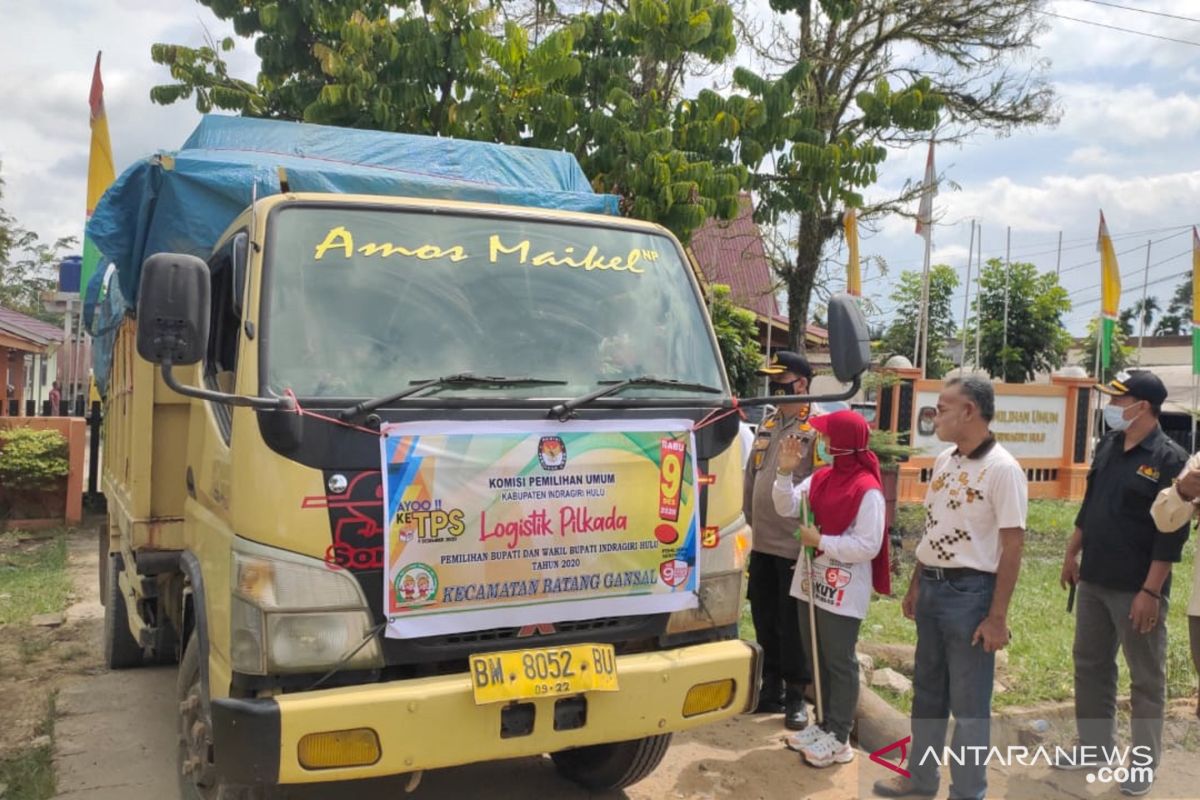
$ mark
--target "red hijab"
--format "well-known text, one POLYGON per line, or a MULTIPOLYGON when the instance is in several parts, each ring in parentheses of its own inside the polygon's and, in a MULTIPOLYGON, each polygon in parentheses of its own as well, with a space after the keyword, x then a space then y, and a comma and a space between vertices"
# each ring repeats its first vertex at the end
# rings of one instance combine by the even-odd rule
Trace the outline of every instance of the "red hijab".
MULTIPOLYGON (((823 535, 841 535, 852 525, 858 513, 862 497, 871 489, 883 491, 879 459, 868 447, 869 426, 862 416, 852 411, 845 410, 811 418, 810 425, 828 439, 830 453, 834 459, 833 465, 822 468, 813 473, 810 485, 809 498, 815 522, 823 535)), ((872 561, 872 581, 875 592, 891 594, 889 541, 885 531, 880 550, 872 561)))

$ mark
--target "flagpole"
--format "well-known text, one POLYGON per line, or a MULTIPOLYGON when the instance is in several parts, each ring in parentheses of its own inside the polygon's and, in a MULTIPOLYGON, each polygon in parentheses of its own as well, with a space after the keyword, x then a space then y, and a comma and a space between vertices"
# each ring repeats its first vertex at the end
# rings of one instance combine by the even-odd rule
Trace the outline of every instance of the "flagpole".
POLYGON ((965 292, 962 331, 962 338, 960 364, 960 372, 964 375, 967 359, 967 339, 968 333, 967 324, 970 301, 970 286, 972 262, 972 257, 974 253, 975 237, 975 220, 971 219, 971 225, 970 242, 968 251, 967 266, 967 273, 965 283, 965 292))
POLYGON ((931 259, 931 232, 926 234, 925 239, 923 279, 922 313, 921 352, 920 362, 922 379, 927 377, 927 363, 929 316, 930 271, 931 259))
MULTIPOLYGON (((1098 434, 1098 416, 1100 408, 1100 392, 1093 389, 1094 403, 1089 404, 1091 412, 1091 417, 1088 421, 1088 456, 1087 460, 1090 464, 1093 449, 1093 441, 1098 434)), ((1094 374, 1096 384, 1104 383, 1101 373, 1101 350, 1102 344, 1099 338, 1104 335, 1103 326, 1103 309, 1096 319, 1096 348, 1094 374)))
POLYGON ((1001 374, 1002 382, 1007 382, 1007 363, 1008 359, 1007 348, 1008 341, 1009 307, 1010 262, 1011 244, 1011 226, 1008 225, 1006 239, 1005 275, 1004 298, 1003 342, 1001 355, 1002 363, 1001 374))
POLYGON ((933 217, 932 208, 933 197, 936 193, 936 171, 934 161, 934 140, 931 135, 922 188, 922 197, 918 212, 916 232, 925 239, 921 305, 916 333, 915 352, 915 360, 919 362, 922 379, 927 377, 928 334, 929 324, 929 290, 933 217))
POLYGON ((1148 273, 1150 266, 1152 240, 1148 240, 1147 245, 1142 298, 1139 313, 1140 319, 1138 343, 1137 362, 1138 366, 1141 367, 1142 348, 1145 329, 1147 295, 1148 283, 1148 273))
POLYGON ((1062 240, 1063 236, 1063 232, 1060 230, 1058 234, 1058 240, 1056 262, 1056 277, 1060 276, 1061 270, 1062 240))
MULTIPOLYGON (((977 256, 976 261, 978 265, 978 272, 976 280, 977 284, 976 290, 977 304, 981 295, 980 289, 982 270, 982 223, 978 225, 979 233, 976 244, 977 248, 977 256)), ((980 308, 977 316, 974 365, 977 370, 979 369, 981 360, 980 356, 981 346, 982 308, 980 308)))

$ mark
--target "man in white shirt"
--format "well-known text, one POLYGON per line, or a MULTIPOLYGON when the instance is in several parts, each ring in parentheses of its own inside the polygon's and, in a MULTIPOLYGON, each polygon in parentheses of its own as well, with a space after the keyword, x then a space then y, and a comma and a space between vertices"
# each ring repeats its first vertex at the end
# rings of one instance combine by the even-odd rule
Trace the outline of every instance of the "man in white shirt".
POLYGON ((1007 611, 1019 572, 1028 498, 1026 474, 1014 457, 995 441, 988 426, 994 414, 994 391, 988 380, 968 377, 948 380, 938 399, 935 428, 938 438, 955 445, 937 456, 925 500, 926 530, 916 552, 918 563, 903 603, 905 616, 916 621, 917 637, 912 714, 912 747, 907 768, 911 777, 876 782, 875 793, 884 797, 934 797, 940 780, 936 759, 941 760, 950 713, 955 716, 950 796, 964 800, 984 800, 987 786, 985 754, 990 746, 990 720, 996 652, 1008 643, 1007 611))
MULTIPOLYGON (((1187 462, 1183 472, 1173 484, 1159 493, 1151 509, 1151 515, 1158 530, 1165 533, 1175 532, 1186 526, 1190 528, 1192 519, 1200 505, 1200 452, 1191 456, 1187 462)), ((1187 609, 1191 650, 1194 669, 1200 676, 1200 564, 1194 567, 1193 588, 1189 605, 1187 609)), ((1196 716, 1200 718, 1200 697, 1197 698, 1196 716)))

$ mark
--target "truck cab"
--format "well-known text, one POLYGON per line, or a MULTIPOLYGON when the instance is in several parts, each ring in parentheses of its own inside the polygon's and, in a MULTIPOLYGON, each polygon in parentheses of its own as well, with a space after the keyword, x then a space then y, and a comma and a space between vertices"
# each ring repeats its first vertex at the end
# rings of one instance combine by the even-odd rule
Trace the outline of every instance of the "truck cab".
POLYGON ((101 538, 107 661, 114 668, 179 658, 180 772, 186 791, 197 797, 267 797, 280 785, 351 780, 548 752, 564 776, 591 789, 617 789, 647 776, 661 760, 674 732, 736 716, 757 704, 758 648, 736 635, 751 534, 739 508, 743 461, 737 415, 699 285, 677 240, 659 225, 600 215, 441 200, 289 192, 258 199, 231 224, 208 258, 160 252, 142 266, 136 310, 116 334, 106 405, 104 482, 110 513, 101 538), (397 493, 397 476, 419 459, 398 451, 419 434, 442 449, 423 451, 434 496, 397 493), (454 477, 464 464, 508 463, 501 436, 528 436, 537 445, 504 475, 454 477), (584 462, 589 475, 576 502, 555 502, 584 462), (678 541, 659 530, 673 507, 678 541), (640 556, 614 549, 624 539, 647 551, 640 556), (681 450, 656 445, 667 427, 681 450))

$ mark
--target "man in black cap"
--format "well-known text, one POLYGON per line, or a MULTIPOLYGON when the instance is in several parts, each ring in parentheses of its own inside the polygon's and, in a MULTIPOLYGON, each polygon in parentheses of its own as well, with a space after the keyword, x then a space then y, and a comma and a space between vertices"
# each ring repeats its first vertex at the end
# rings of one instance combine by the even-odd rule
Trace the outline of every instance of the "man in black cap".
POLYGON ((1074 652, 1076 717, 1080 744, 1069 763, 1058 763, 1059 767, 1085 769, 1116 765, 1104 754, 1114 748, 1118 667, 1115 660, 1118 647, 1122 650, 1131 676, 1133 753, 1130 766, 1151 768, 1135 771, 1121 787, 1122 793, 1133 796, 1149 793, 1160 755, 1165 701, 1167 641, 1166 621, 1172 564, 1181 560, 1181 552, 1188 535, 1188 524, 1167 534, 1157 530, 1150 511, 1159 492, 1170 486, 1188 459, 1185 451, 1162 432, 1158 419, 1168 392, 1160 379, 1147 371, 1121 372, 1112 382, 1096 388, 1112 398, 1103 413, 1109 432, 1099 442, 1087 480, 1087 489, 1065 557, 1061 575, 1062 586, 1077 585, 1074 652))
MULTIPOLYGON (((753 444, 745 477, 743 510, 753 532, 748 594, 758 642, 763 651, 763 684, 757 713, 785 713, 785 726, 796 731, 808 724, 803 694, 810 680, 799 635, 798 601, 789 594, 794 571, 802 547, 795 535, 798 520, 777 515, 772 498, 781 443, 787 437, 796 437, 802 442, 800 466, 792 472, 793 483, 799 484, 812 470, 815 434, 806 423, 808 409, 805 404, 785 404, 763 419, 753 444)), ((780 350, 759 374, 770 376, 769 391, 770 395, 797 395, 807 393, 813 370, 801 354, 780 350)))

